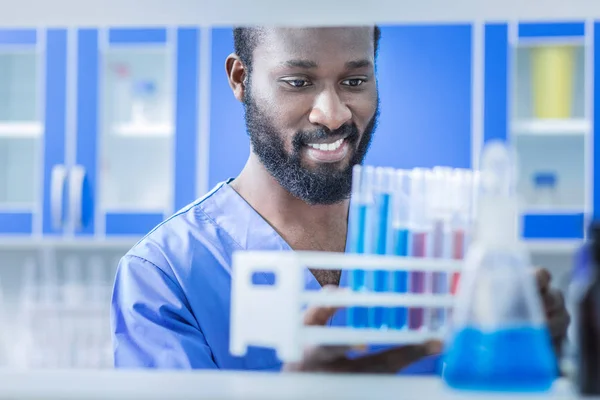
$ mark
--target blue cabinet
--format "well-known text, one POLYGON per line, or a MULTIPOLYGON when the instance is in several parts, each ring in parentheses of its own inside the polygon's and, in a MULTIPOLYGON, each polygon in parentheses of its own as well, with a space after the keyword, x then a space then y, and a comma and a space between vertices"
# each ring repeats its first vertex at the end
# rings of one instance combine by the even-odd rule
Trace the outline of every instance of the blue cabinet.
POLYGON ((76 164, 71 173, 72 217, 76 234, 81 235, 143 235, 179 208, 196 198, 196 168, 198 113, 199 30, 194 28, 168 29, 164 28, 130 29, 119 28, 106 30, 82 29, 78 31, 77 96, 77 129, 76 164))
POLYGON ((200 30, 196 28, 165 29, 61 29, 18 31, 0 31, 0 99, 0 142, 0 161, 0 234, 89 236, 93 237, 143 235, 175 211, 196 198, 198 139, 200 30))
POLYGON ((67 31, 62 29, 51 29, 46 31, 31 29, 18 30, 0 30, 0 235, 25 235, 60 232, 64 218, 63 207, 52 206, 62 203, 65 196, 65 185, 67 172, 65 166, 66 100, 67 31))
POLYGON ((591 215, 595 201, 592 193, 595 164, 592 146, 595 127, 593 127, 591 79, 599 69, 591 63, 595 47, 590 26, 583 22, 553 23, 536 23, 522 22, 513 24, 506 23, 486 24, 484 32, 485 53, 484 92, 484 140, 508 139, 515 147, 519 161, 519 180, 517 188, 523 202, 524 218, 523 234, 526 239, 545 240, 580 239, 584 237, 587 218, 591 215))

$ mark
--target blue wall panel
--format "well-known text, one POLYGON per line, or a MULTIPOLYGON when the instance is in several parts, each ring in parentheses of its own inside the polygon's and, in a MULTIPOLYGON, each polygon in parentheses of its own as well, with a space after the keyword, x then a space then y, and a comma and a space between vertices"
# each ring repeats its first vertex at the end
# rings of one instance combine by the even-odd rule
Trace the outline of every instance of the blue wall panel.
POLYGON ((176 113, 175 122, 176 126, 175 159, 175 208, 178 209, 193 201, 196 197, 197 146, 199 98, 198 88, 199 68, 199 41, 200 37, 199 30, 195 28, 180 28, 177 34, 177 53, 176 57, 177 67, 176 98, 176 113))
POLYGON ((249 142, 246 132, 243 114, 243 107, 235 98, 229 86, 225 70, 225 61, 227 56, 233 52, 233 39, 232 30, 227 28, 220 28, 212 30, 211 73, 211 100, 210 125, 209 174, 209 189, 219 182, 235 176, 241 171, 249 155, 249 142))
POLYGON ((584 22, 560 23, 547 23, 533 22, 531 23, 520 23, 518 27, 518 34, 519 38, 537 38, 560 37, 583 37, 585 34, 585 26, 584 22))
POLYGON ((5 45, 35 45, 37 42, 37 33, 36 29, 0 29, 0 44, 5 45))
POLYGON ((508 86, 509 82, 508 75, 509 58, 508 35, 508 24, 486 24, 484 32, 485 37, 484 60, 485 69, 484 74, 484 142, 490 140, 495 139, 506 140, 508 133, 507 122, 509 117, 508 112, 508 86))
POLYGON ((33 215, 29 212, 21 213, 15 212, 10 213, 0 213, 0 234, 8 234, 12 235, 31 234, 32 230, 33 215))
POLYGON ((163 28, 114 28, 109 30, 108 38, 110 45, 128 44, 138 45, 143 44, 165 44, 167 41, 167 29, 163 28))
POLYGON ((378 64, 378 81, 381 103, 381 114, 379 126, 366 162, 375 165, 400 168, 431 167, 438 165, 467 168, 471 166, 471 35, 472 29, 470 25, 428 26, 410 26, 383 27, 378 64))

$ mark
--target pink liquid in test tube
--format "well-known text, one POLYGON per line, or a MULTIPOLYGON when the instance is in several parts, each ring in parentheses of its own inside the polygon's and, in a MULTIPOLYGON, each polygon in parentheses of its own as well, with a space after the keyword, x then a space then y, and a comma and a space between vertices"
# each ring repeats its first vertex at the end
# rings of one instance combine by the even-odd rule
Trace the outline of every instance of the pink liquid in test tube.
MULTIPOLYGON (((412 256, 422 258, 426 256, 427 240, 428 232, 412 232, 412 256)), ((424 320, 424 308, 409 308, 409 329, 419 329, 423 326, 424 320)), ((411 275, 410 287, 412 293, 425 293, 425 282, 426 274, 423 272, 412 272, 411 275)))

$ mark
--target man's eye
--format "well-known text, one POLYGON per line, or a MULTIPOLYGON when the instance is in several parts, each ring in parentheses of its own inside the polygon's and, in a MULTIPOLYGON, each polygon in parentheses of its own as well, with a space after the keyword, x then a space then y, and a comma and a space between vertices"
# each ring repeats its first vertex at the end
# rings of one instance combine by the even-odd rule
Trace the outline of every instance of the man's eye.
POLYGON ((364 83, 364 81, 365 80, 356 78, 354 79, 348 79, 343 81, 342 83, 345 85, 353 87, 357 87, 364 83))
POLYGON ((310 83, 308 80, 300 79, 292 79, 290 80, 285 80, 287 81, 285 82, 294 87, 299 87, 297 88, 305 87, 310 85, 310 83))

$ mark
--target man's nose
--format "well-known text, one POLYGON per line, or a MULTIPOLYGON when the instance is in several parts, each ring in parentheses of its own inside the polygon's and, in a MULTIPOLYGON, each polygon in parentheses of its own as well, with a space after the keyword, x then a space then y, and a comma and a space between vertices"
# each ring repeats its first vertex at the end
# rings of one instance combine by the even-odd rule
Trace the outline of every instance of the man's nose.
POLYGON ((344 102, 340 98, 337 92, 332 88, 325 90, 319 94, 309 116, 309 120, 312 124, 316 124, 327 127, 331 132, 339 128, 351 119, 352 115, 350 110, 344 102))

